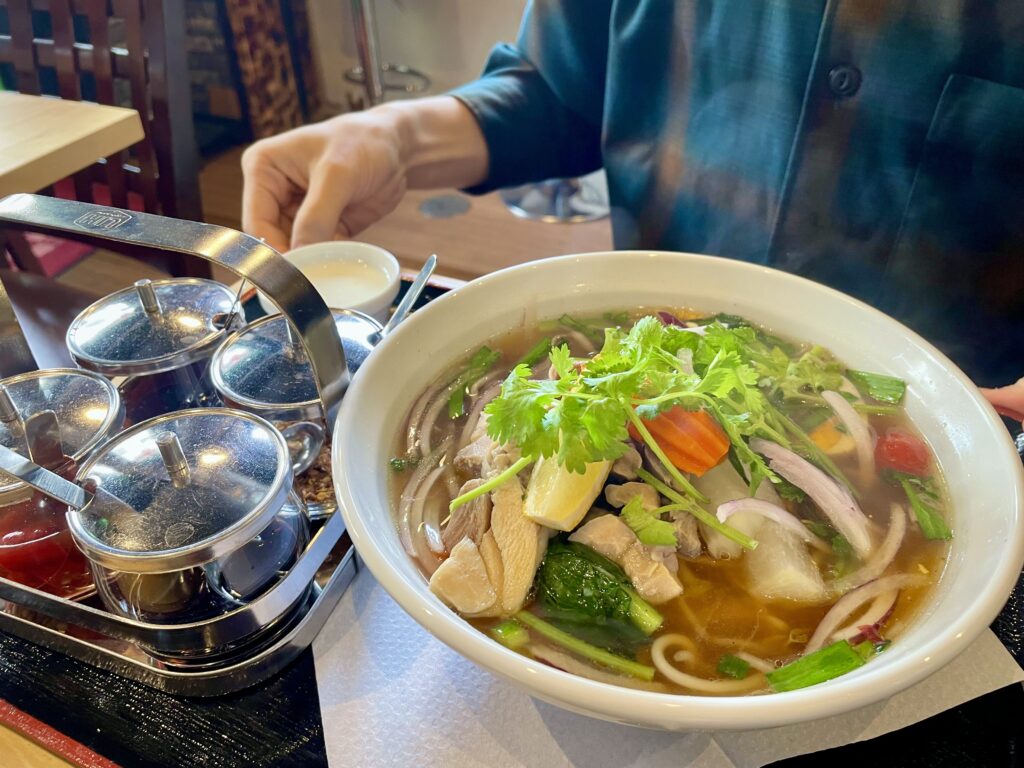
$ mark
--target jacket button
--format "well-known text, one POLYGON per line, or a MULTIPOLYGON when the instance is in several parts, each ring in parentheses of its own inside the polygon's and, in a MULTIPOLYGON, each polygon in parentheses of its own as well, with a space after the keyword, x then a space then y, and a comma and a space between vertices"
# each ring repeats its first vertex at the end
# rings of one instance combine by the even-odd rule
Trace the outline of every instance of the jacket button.
POLYGON ((828 87, 833 94, 840 98, 848 98, 856 94, 860 87, 862 80, 862 74, 860 70, 850 65, 844 64, 833 67, 828 74, 828 87))

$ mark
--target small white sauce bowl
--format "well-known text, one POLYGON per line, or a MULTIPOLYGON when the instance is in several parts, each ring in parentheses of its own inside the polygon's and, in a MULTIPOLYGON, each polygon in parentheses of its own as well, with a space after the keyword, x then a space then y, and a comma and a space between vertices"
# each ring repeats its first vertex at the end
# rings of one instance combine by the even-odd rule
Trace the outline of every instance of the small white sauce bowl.
MULTIPOLYGON (((358 310, 372 316, 381 322, 385 322, 400 287, 400 266, 395 256, 385 249, 371 244, 350 240, 346 241, 330 241, 303 246, 282 254, 307 277, 329 307, 358 310)), ((258 298, 260 305, 267 314, 275 314, 279 310, 260 292, 258 298)))

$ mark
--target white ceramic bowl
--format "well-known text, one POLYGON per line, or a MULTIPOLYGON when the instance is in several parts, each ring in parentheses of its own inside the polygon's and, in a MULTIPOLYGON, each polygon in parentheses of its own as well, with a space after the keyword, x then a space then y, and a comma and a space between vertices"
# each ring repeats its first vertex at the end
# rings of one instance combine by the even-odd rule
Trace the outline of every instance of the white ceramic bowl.
POLYGON ((378 581, 411 616, 441 640, 470 659, 542 699, 574 711, 610 720, 671 729, 753 729, 821 718, 877 702, 927 677, 959 654, 988 626, 1005 602, 1024 561, 1024 472, 1005 427, 969 380, 949 360, 915 333, 865 304, 813 282, 767 268, 719 258, 669 253, 618 252, 570 256, 533 262, 488 275, 452 292, 423 308, 383 342, 357 374, 344 400, 335 431, 333 458, 339 502, 355 546, 378 581), (852 367, 889 373, 908 380, 906 410, 931 445, 948 479, 955 535, 948 564, 929 605, 887 651, 858 670, 830 682, 798 691, 751 697, 709 698, 628 690, 572 676, 509 651, 469 625, 437 599, 400 544, 389 499, 387 460, 395 451, 398 432, 416 396, 449 365, 496 334, 568 312, 577 314, 668 305, 741 314, 784 335, 825 345, 852 367))
MULTIPOLYGON (((374 245, 356 241, 346 240, 322 242, 300 247, 283 254, 285 258, 297 267, 310 281, 329 307, 358 310, 372 316, 382 323, 387 320, 389 310, 397 295, 400 284, 400 269, 398 261, 389 251, 374 245)), ((267 315, 277 313, 278 309, 260 292, 257 299, 267 315)))

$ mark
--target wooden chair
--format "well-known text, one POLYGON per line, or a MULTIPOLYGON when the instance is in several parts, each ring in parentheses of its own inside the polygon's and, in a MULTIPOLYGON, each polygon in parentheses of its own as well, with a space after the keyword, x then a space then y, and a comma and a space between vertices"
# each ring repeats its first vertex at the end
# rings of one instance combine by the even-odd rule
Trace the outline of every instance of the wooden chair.
MULTIPOLYGON (((69 187, 76 199, 199 221, 203 220, 198 180, 198 155, 194 133, 185 39, 184 2, 153 0, 0 0, 0 31, 5 12, 7 33, 0 33, 0 63, 13 67, 16 91, 40 95, 56 79, 56 94, 65 99, 83 100, 83 96, 100 103, 132 107, 140 113, 146 137, 130 149, 107 158, 75 175, 69 187)), ((161 266, 173 275, 209 276, 209 264, 198 260, 170 256, 161 266)), ((25 244, 15 244, 8 232, 8 249, 17 264, 29 271, 40 271, 25 263, 25 244)))

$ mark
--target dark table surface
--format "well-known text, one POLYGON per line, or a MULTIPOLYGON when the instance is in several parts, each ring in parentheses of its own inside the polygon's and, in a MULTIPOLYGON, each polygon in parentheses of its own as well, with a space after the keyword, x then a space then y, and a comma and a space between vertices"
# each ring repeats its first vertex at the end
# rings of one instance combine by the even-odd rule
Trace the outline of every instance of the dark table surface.
MULTIPOLYGON (((0 632, 0 697, 61 733, 126 768, 315 768, 327 764, 313 659, 309 649, 279 675, 252 689, 213 699, 186 699, 166 694, 0 632)), ((1021 766, 1024 762, 1024 688, 1015 684, 899 731, 865 742, 780 762, 778 766, 852 765, 962 768, 966 766, 1021 766)), ((1024 667, 1024 574, 992 628, 1017 661, 1024 667)), ((434 299, 442 290, 430 287, 422 300, 434 299)))

